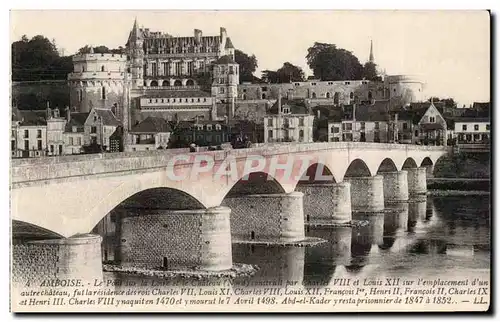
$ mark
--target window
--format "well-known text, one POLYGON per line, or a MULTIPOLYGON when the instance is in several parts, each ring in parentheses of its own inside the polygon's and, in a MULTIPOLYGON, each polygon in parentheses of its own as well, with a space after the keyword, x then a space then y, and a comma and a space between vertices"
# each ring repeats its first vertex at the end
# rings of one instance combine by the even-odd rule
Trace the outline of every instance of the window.
POLYGON ((219 87, 219 94, 223 94, 224 92, 224 88, 223 87, 219 87))
POLYGON ((380 127, 380 126, 379 122, 375 122, 375 129, 379 129, 380 127))
POLYGON ((288 107, 284 107, 286 108, 283 108, 283 113, 285 114, 289 114, 290 113, 290 109, 288 107))
POLYGON ((312 98, 316 98, 316 93, 313 92, 312 94, 312 98))
POLYGON ((50 145, 50 152, 53 153, 54 153, 54 145, 50 145))
POLYGON ((29 150, 29 140, 25 140, 24 143, 24 150, 29 150))
POLYGON ((361 130, 364 130, 365 128, 365 122, 360 122, 361 130))
POLYGON ((267 91, 267 87, 262 87, 262 91, 264 92, 267 91))
POLYGON ((414 134, 416 138, 417 136, 418 138, 418 133, 419 135, 418 130, 415 130, 414 134))
POLYGON ((474 134, 474 139, 475 141, 479 140, 480 136, 479 134, 474 134))
POLYGON ((340 128, 338 127, 333 127, 333 133, 339 133, 340 132, 340 128))
POLYGON ((365 132, 361 132, 360 135, 360 142, 366 142, 366 136, 365 132))
POLYGON ((490 126, 488 123, 486 126, 486 130, 489 131, 490 130, 490 126))
POLYGON ((429 122, 431 123, 435 123, 435 117, 431 116, 430 118, 429 116, 429 122))
POLYGON ((316 83, 311 83, 312 86, 316 86, 316 83))
POLYGON ((352 91, 350 94, 350 99, 353 99, 354 98, 354 94, 352 91))
POLYGON ((266 94, 263 93, 262 95, 262 99, 266 99, 266 94))
POLYGON ((304 126, 304 118, 300 118, 299 121, 299 126, 304 126))
POLYGON ((374 132, 374 142, 378 142, 376 143, 380 142, 380 133, 378 132, 374 132))
POLYGON ((477 131, 479 130, 479 125, 477 124, 474 125, 474 130, 477 131))
POLYGON ((301 130, 299 132, 299 141, 303 141, 304 137, 304 132, 305 131, 301 130))
POLYGON ((104 85, 102 88, 101 95, 101 97, 104 101, 106 98, 106 93, 104 85))
POLYGON ((81 102, 83 98, 83 94, 82 90, 79 90, 78 93, 78 101, 81 102))
POLYGON ((24 130, 24 138, 29 138, 29 130, 24 130))
POLYGON ((105 67, 103 64, 101 67, 101 71, 104 72, 105 71, 105 67))
POLYGON ((273 131, 272 130, 268 130, 268 139, 271 139, 273 136, 273 131))
POLYGON ((77 137, 77 145, 80 146, 81 144, 81 138, 79 137, 77 137))
POLYGON ((42 131, 43 130, 39 129, 37 131, 37 138, 42 138, 42 131))
POLYGON ((345 129, 349 131, 352 130, 352 123, 345 123, 346 127, 345 125, 345 129))
POLYGON ((273 120, 274 119, 270 118, 268 120, 268 126, 273 126, 273 120))
POLYGON ((73 137, 69 137, 69 145, 73 145, 74 144, 73 140, 74 142, 73 137))
POLYGON ((465 123, 463 126, 462 124, 462 129, 463 131, 467 131, 467 126, 465 123))
POLYGON ((157 76, 157 64, 153 62, 151 65, 152 76, 155 77, 157 76))
POLYGON ((96 126, 92 126, 91 129, 91 133, 97 133, 97 127, 96 126))
POLYGON ((37 143, 37 148, 38 150, 42 150, 42 140, 38 140, 37 143))
POLYGON ((408 128, 408 123, 404 122, 406 123, 403 123, 403 130, 409 129, 408 128))

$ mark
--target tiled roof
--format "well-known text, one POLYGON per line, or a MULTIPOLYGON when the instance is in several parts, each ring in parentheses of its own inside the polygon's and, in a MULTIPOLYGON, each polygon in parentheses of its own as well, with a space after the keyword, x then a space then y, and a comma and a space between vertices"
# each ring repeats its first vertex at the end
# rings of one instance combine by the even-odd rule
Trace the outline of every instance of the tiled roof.
MULTIPOLYGON (((282 110, 287 107, 290 111, 290 114, 309 114, 309 111, 303 99, 293 99, 291 100, 284 98, 281 100, 281 104, 282 110)), ((268 114, 278 114, 278 107, 279 101, 277 100, 274 105, 270 108, 268 114)))
POLYGON ((390 111, 389 102, 387 101, 375 101, 374 104, 366 105, 362 105, 356 106, 355 111, 355 115, 356 121, 360 121, 364 122, 369 121, 378 122, 382 121, 382 122, 390 120, 389 109, 390 111))
POLYGON ((444 125, 440 123, 425 123, 420 125, 420 127, 424 130, 429 130, 444 129, 444 125))
POLYGON ((164 133, 171 132, 172 128, 165 119, 157 117, 153 117, 149 116, 137 125, 133 126, 130 132, 135 133, 164 133))
POLYGON ((234 49, 234 47, 230 38, 228 37, 226 40, 225 49, 234 49))
POLYGON ((16 120, 21 122, 19 123, 24 126, 47 125, 46 118, 47 112, 44 110, 13 110, 12 119, 12 120, 16 120))
POLYGON ((412 109, 404 109, 397 111, 394 112, 398 114, 398 120, 403 120, 412 121, 413 124, 418 124, 418 123, 421 119, 425 113, 427 111, 428 107, 422 107, 424 108, 412 109))
POLYGON ((145 95, 141 97, 146 99, 149 98, 181 98, 204 97, 211 97, 211 93, 199 90, 161 90, 163 91, 159 91, 156 93, 148 93, 148 95, 145 95))
POLYGON ((120 123, 110 109, 101 109, 95 108, 94 110, 101 119, 103 125, 115 126, 119 126, 121 124, 120 123))
POLYGON ((490 122, 490 118, 480 117, 458 117, 454 118, 455 123, 456 122, 466 122, 471 123, 478 122, 476 123, 485 122, 490 122))
POLYGON ((228 55, 226 55, 221 57, 214 63, 217 64, 234 64, 236 63, 232 57, 228 55))
POLYGON ((83 128, 86 120, 88 118, 89 112, 71 112, 70 117, 70 121, 66 123, 65 130, 65 132, 72 132, 72 127, 75 126, 78 128, 83 128))

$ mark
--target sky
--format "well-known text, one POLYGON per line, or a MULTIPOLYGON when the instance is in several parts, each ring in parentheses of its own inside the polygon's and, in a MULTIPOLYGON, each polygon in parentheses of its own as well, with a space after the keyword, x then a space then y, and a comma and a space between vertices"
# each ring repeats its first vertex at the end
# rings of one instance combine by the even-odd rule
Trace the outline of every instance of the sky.
POLYGON ((490 17, 488 11, 395 11, 356 11, 352 10, 334 11, 170 11, 161 10, 151 11, 45 10, 41 11, 10 11, 10 40, 15 41, 25 34, 29 37, 39 34, 55 40, 59 49, 63 49, 66 55, 72 54, 85 45, 105 45, 111 48, 124 46, 135 18, 139 24, 153 31, 161 31, 176 36, 192 36, 194 28, 201 29, 204 35, 219 35, 219 27, 225 27, 235 47, 248 54, 254 54, 258 61, 258 69, 255 75, 260 78, 260 72, 267 69, 276 70, 286 61, 302 67, 307 75, 312 75, 305 58, 307 51, 316 41, 335 44, 339 47, 352 51, 363 64, 369 57, 370 40, 373 40, 374 57, 379 69, 385 70, 386 74, 408 74, 418 76, 426 82, 424 92, 426 96, 453 97, 460 105, 490 100, 490 17))

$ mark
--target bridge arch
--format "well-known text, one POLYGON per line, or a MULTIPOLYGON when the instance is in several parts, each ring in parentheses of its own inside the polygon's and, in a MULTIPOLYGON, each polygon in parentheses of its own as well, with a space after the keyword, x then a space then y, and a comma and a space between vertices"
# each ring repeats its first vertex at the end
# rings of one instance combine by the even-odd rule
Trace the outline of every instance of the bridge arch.
POLYGON ((326 164, 320 163, 314 163, 307 168, 300 176, 300 180, 298 180, 297 185, 309 184, 328 183, 335 183, 337 182, 332 172, 326 164))
POLYGON ((285 190, 281 184, 273 177, 265 172, 252 172, 241 177, 238 181, 233 184, 223 198, 230 197, 245 195, 266 194, 280 194, 285 193, 285 190))
POLYGON ((398 171, 397 167, 394 161, 390 158, 385 158, 380 164, 378 168, 377 173, 389 172, 393 172, 398 171))
POLYGON ((434 164, 430 157, 426 157, 422 160, 421 165, 422 167, 433 166, 434 164))
POLYGON ((351 162, 346 171, 344 178, 351 177, 368 177, 372 176, 372 174, 369 168, 365 162, 360 159, 356 159, 351 162))
POLYGON ((418 168, 417 162, 413 159, 414 158, 408 157, 404 162, 402 166, 402 169, 405 169, 418 168))
POLYGON ((11 230, 12 238, 15 242, 17 241, 32 240, 36 240, 57 239, 65 237, 58 233, 39 226, 28 222, 17 220, 11 220, 11 230))

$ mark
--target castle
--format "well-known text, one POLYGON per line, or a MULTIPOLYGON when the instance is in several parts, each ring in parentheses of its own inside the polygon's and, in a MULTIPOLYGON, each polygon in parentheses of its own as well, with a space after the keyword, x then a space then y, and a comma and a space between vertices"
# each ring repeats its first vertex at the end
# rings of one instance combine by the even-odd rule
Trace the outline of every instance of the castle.
MULTIPOLYGON (((74 71, 68 75, 71 91, 71 106, 82 112, 87 112, 93 107, 114 109, 115 116, 123 122, 125 128, 143 120, 149 116, 181 120, 203 119, 208 120, 225 120, 255 118, 257 122, 262 122, 262 117, 281 95, 289 99, 306 99, 310 105, 322 105, 337 106, 355 103, 371 104, 375 101, 386 100, 395 101, 399 106, 423 100, 424 83, 416 77, 405 75, 386 76, 380 81, 358 80, 332 81, 311 80, 278 84, 254 83, 239 83, 239 66, 235 61, 235 49, 226 29, 221 27, 219 35, 204 36, 201 30, 195 29, 192 37, 177 37, 164 33, 151 31, 146 28, 140 28, 136 19, 129 34, 126 46, 126 55, 93 53, 73 56, 74 71)), ((374 61, 373 52, 370 48, 370 61, 374 61)))

